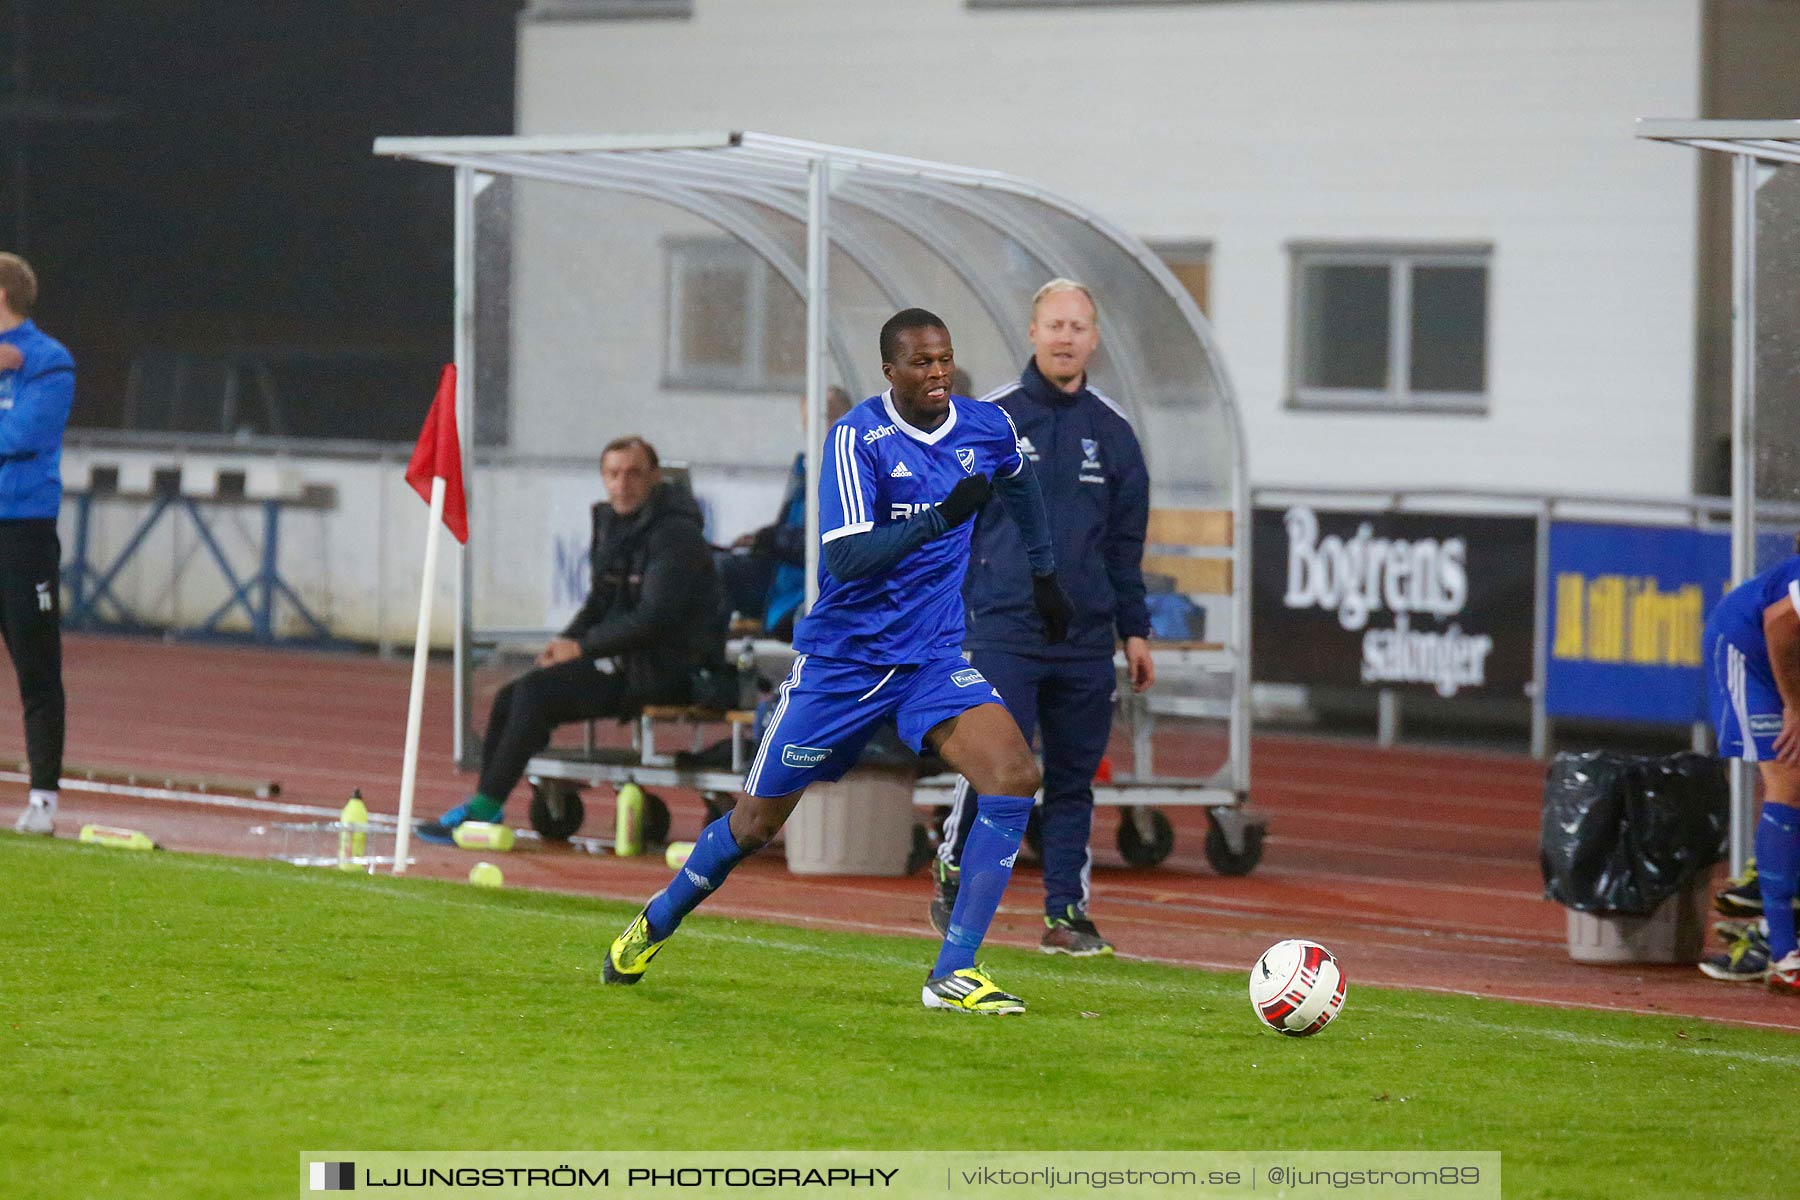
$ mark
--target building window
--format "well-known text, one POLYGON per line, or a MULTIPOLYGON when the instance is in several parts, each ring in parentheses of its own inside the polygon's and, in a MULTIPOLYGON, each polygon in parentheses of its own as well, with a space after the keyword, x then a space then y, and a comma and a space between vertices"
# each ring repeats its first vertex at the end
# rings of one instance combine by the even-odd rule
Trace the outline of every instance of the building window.
POLYGON ((1487 246, 1415 246, 1293 245, 1293 312, 1291 324, 1290 404, 1303 407, 1485 412, 1487 403, 1488 276, 1492 250, 1487 246))
POLYGON ((664 379, 668 386, 716 390, 781 391, 804 387, 806 359, 806 311, 800 296, 763 260, 735 240, 724 239, 680 239, 668 243, 669 306, 664 379))
POLYGON ((1201 313, 1210 318, 1210 276, 1211 244, 1204 242, 1174 242, 1170 243, 1153 243, 1149 246, 1163 262, 1194 300, 1201 313))

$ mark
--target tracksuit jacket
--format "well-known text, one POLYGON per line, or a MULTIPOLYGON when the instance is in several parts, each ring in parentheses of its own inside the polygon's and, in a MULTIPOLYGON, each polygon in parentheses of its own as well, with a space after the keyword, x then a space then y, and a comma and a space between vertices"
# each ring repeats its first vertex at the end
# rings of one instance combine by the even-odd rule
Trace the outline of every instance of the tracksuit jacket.
POLYGON ((1047 646, 1032 600, 1030 572, 1018 528, 1001 504, 990 501, 979 514, 964 592, 968 626, 965 647, 1065 658, 1110 657, 1119 639, 1150 634, 1141 564, 1148 512, 1148 475, 1137 439, 1118 404, 1088 386, 1070 395, 1048 382, 1030 360, 1018 380, 981 398, 1002 406, 1013 419, 1024 454, 1031 459, 1050 520, 1058 577, 1075 610, 1066 642, 1047 646))
POLYGON ((0 335, 0 343, 15 345, 24 355, 23 367, 0 373, 0 520, 57 518, 62 495, 60 464, 63 433, 71 411, 75 382, 74 360, 65 347, 28 320, 0 335))

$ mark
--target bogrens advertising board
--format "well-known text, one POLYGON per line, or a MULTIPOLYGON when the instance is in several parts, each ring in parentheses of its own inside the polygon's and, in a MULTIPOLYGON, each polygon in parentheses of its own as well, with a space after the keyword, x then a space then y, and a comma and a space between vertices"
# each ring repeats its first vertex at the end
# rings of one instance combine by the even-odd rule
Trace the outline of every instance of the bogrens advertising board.
POLYGON ((1479 696, 1522 698, 1532 675, 1536 529, 1533 518, 1438 513, 1332 509, 1297 506, 1257 509, 1253 518, 1253 677, 1256 681, 1326 687, 1423 690, 1444 698, 1479 696))

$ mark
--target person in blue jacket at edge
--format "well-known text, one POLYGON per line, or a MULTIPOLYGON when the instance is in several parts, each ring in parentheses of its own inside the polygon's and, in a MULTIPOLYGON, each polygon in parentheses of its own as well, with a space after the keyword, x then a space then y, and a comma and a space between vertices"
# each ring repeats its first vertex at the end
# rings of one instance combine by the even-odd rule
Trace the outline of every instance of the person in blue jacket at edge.
POLYGON ((71 411, 75 382, 74 362, 68 350, 33 323, 39 285, 30 264, 15 254, 0 252, 0 635, 15 668, 23 711, 30 776, 29 802, 14 826, 19 833, 53 835, 65 737, 65 701, 61 665, 58 515, 62 496, 60 465, 63 434, 71 411))

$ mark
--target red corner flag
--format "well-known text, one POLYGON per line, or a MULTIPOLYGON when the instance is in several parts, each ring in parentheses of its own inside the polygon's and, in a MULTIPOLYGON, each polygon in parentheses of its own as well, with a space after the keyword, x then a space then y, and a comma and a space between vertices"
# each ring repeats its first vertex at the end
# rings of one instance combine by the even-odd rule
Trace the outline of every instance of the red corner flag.
POLYGON ((434 476, 445 479, 444 524, 460 543, 467 544, 468 526, 462 471, 462 459, 455 412, 456 367, 448 363, 443 370, 435 397, 405 474, 406 480, 429 504, 434 476))

